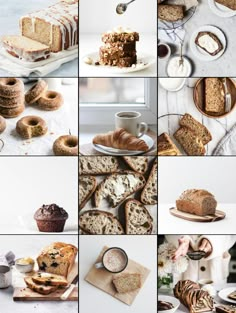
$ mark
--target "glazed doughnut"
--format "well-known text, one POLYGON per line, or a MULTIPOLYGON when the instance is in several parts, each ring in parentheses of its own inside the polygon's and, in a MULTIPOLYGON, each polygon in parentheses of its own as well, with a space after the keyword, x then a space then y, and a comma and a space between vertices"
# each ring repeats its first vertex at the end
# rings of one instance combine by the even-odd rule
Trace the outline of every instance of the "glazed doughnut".
POLYGON ((26 139, 30 139, 30 138, 44 135, 47 131, 47 126, 45 121, 41 118, 37 116, 26 116, 17 121, 16 130, 18 134, 22 137, 26 139))
POLYGON ((24 103, 19 104, 17 107, 12 108, 8 108, 2 107, 0 105, 0 115, 1 115, 6 118, 13 118, 18 116, 23 112, 25 108, 24 103))
POLYGON ((24 86, 23 82, 19 79, 15 78, 0 78, 0 96, 6 98, 12 98, 20 96, 21 93, 24 92, 24 86))
POLYGON ((6 122, 4 118, 4 116, 3 118, 0 114, 0 133, 4 132, 4 131, 6 128, 6 122))
POLYGON ((31 104, 36 102, 43 94, 47 89, 48 87, 47 83, 43 80, 39 80, 38 82, 29 89, 25 95, 25 100, 27 104, 31 104))
POLYGON ((66 156, 77 156, 78 154, 78 138, 77 136, 69 135, 63 135, 65 136, 60 136, 60 137, 56 139, 53 145, 53 151, 55 155, 66 156))
POLYGON ((18 105, 23 103, 24 101, 24 95, 22 95, 12 98, 5 98, 0 96, 0 106, 4 108, 14 108, 18 106, 18 105))
POLYGON ((64 101, 63 100, 63 96, 59 93, 55 91, 48 91, 44 93, 42 97, 38 99, 37 103, 36 103, 40 109, 48 111, 56 110, 60 108, 64 101))

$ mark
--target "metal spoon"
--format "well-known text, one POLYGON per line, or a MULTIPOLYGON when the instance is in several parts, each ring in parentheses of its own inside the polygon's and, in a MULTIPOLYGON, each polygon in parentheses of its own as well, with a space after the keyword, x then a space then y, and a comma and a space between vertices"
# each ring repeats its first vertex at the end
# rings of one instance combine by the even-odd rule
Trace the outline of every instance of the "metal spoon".
POLYGON ((135 1, 136 0, 132 0, 127 3, 121 3, 117 5, 116 10, 117 14, 122 14, 126 11, 129 4, 135 1))

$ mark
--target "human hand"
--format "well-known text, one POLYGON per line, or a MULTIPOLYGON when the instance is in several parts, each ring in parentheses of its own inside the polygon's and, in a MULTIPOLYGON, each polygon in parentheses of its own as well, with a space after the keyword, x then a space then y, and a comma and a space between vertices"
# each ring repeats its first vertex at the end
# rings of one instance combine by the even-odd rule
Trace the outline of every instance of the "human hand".
POLYGON ((179 246, 173 255, 172 258, 173 261, 177 261, 180 256, 185 256, 187 253, 189 249, 190 241, 190 239, 186 236, 182 236, 179 240, 178 238, 179 246))
POLYGON ((204 251, 206 253, 205 257, 208 257, 212 252, 212 246, 208 239, 204 238, 203 238, 199 244, 199 249, 200 251, 204 251))

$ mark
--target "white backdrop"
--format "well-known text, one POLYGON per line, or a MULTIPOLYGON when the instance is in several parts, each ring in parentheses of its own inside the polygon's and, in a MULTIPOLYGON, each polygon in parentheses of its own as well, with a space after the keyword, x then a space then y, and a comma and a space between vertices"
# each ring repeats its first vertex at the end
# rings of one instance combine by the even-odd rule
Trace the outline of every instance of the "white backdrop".
POLYGON ((207 190, 215 195, 217 201, 221 203, 236 203, 236 157, 159 157, 158 177, 159 193, 158 191, 159 204, 170 203, 175 203, 175 201, 184 190, 192 188, 206 189, 207 190))
POLYGON ((121 25, 130 28, 139 32, 150 33, 156 33, 157 27, 157 0, 137 0, 133 3, 130 4, 126 12, 122 15, 118 15, 115 10, 117 5, 121 2, 128 2, 128 0, 121 1, 119 0, 80 0, 80 33, 101 33, 110 29, 121 25))

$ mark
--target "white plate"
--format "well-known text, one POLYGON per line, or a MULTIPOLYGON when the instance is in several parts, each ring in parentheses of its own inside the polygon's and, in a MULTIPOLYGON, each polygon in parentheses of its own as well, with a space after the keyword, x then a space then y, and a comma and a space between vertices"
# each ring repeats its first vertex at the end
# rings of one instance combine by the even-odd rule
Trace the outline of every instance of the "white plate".
MULTIPOLYGON (((148 152, 146 151, 138 151, 124 150, 108 147, 102 146, 104 145, 93 144, 94 149, 98 151, 99 152, 106 154, 118 156, 129 155, 137 155, 142 154, 148 152)), ((148 145, 149 149, 148 151, 152 148, 154 143, 153 139, 149 136, 147 135, 143 135, 140 139, 144 140, 147 145, 148 145)))
POLYGON ((235 14, 236 16, 236 11, 232 10, 228 8, 227 7, 215 2, 214 0, 208 0, 209 6, 212 11, 212 12, 221 17, 225 17, 225 18, 234 16, 235 14))
POLYGON ((236 284, 235 287, 223 288, 225 289, 220 290, 220 293, 219 291, 218 296, 223 300, 229 302, 233 304, 236 304, 236 301, 233 300, 228 298, 227 296, 232 292, 236 291, 236 284))
POLYGON ((200 27, 194 31, 190 39, 190 47, 194 55, 194 56, 203 61, 212 61, 217 59, 221 57, 223 54, 226 48, 226 38, 223 32, 218 28, 214 26, 209 25, 205 25, 200 27), (204 50, 199 47, 195 44, 195 40, 199 32, 202 32, 200 31, 209 32, 210 32, 217 36, 221 42, 223 46, 223 48, 219 53, 214 56, 213 56, 209 54, 204 50))
POLYGON ((177 298, 170 296, 162 295, 158 295, 158 301, 163 301, 171 303, 174 307, 174 308, 168 310, 164 310, 161 312, 166 313, 174 313, 178 308, 180 304, 180 302, 177 298))
POLYGON ((139 71, 141 71, 149 67, 156 62, 156 58, 152 55, 141 53, 138 55, 137 64, 131 67, 126 67, 120 68, 116 66, 111 66, 105 65, 107 66, 93 64, 99 60, 99 56, 98 52, 93 52, 83 56, 82 60, 86 66, 91 68, 91 67, 98 71, 103 71, 107 74, 121 74, 134 72, 139 71), (86 64, 83 60, 86 58, 90 58, 92 59, 94 63, 90 65, 86 64))

